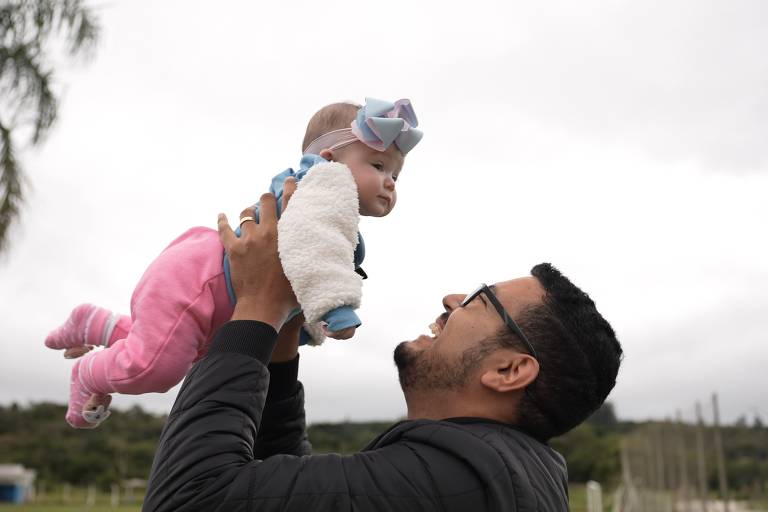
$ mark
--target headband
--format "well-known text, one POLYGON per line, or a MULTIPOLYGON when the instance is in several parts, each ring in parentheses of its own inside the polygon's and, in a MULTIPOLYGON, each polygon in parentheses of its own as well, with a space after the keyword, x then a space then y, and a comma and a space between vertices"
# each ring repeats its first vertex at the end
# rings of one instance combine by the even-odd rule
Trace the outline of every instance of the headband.
POLYGON ((393 142, 404 156, 423 138, 423 132, 417 129, 418 121, 409 99, 400 99, 393 103, 372 98, 366 98, 366 104, 359 109, 356 118, 351 124, 351 128, 345 128, 332 131, 322 135, 311 142, 307 147, 303 154, 319 154, 323 149, 336 150, 358 141, 378 151, 385 151, 393 142))

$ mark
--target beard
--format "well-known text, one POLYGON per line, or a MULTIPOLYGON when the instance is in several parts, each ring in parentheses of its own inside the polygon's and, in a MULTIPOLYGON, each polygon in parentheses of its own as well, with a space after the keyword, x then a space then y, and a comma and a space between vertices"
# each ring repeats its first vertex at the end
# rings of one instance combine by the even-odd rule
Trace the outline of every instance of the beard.
POLYGON ((453 391, 463 388, 469 379, 471 374, 477 367, 488 352, 487 348, 482 345, 467 349, 457 358, 451 359, 433 350, 413 350, 409 342, 402 342, 395 348, 393 356, 398 372, 400 384, 403 391, 427 391, 442 390, 453 391))

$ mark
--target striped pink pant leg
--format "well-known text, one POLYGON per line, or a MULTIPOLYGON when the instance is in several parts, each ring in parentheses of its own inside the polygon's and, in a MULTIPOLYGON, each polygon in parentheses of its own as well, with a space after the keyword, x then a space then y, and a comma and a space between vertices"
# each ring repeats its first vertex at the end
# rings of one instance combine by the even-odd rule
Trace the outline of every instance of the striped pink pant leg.
POLYGON ((131 318, 121 317, 116 324, 109 348, 91 353, 77 361, 73 369, 67 422, 76 427, 92 427, 82 416, 82 407, 90 394, 165 392, 182 380, 194 362, 204 355, 215 330, 230 318, 233 310, 227 292, 223 269, 223 250, 216 231, 206 228, 193 228, 172 242, 151 264, 138 284, 131 301, 131 318))

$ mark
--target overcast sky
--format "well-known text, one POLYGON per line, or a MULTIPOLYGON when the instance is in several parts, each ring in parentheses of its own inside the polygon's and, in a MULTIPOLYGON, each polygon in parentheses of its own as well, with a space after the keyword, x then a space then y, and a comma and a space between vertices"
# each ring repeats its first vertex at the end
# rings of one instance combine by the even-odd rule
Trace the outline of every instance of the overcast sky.
MULTIPOLYGON (((255 2, 154 2, 137 0, 96 4, 104 30, 93 60, 60 68, 57 76, 62 98, 59 123, 43 148, 22 155, 29 180, 28 199, 9 251, 0 261, 0 403, 67 399, 70 363, 42 344, 47 332, 65 320, 73 306, 86 301, 127 313, 132 290, 149 262, 176 236, 193 225, 214 226, 219 210, 234 218, 266 190, 273 174, 297 164, 307 119, 330 101, 411 98, 426 136, 409 156, 398 184, 399 203, 390 217, 362 221, 367 251, 361 326, 355 340, 302 349, 301 377, 307 387, 309 421, 395 419, 406 412, 390 356, 396 343, 423 334, 440 311, 442 295, 527 274, 534 263, 550 261, 590 294, 616 330, 627 354, 611 399, 623 419, 664 418, 680 410, 691 419, 694 403, 718 391, 725 420, 768 414, 768 247, 765 224, 768 213, 768 4, 760 0, 517 2, 426 3, 398 1, 368 6, 363 2, 277 2, 264 9, 255 2)), ((156 412, 168 412, 178 388, 163 395, 114 396, 117 409, 137 403, 156 412)))

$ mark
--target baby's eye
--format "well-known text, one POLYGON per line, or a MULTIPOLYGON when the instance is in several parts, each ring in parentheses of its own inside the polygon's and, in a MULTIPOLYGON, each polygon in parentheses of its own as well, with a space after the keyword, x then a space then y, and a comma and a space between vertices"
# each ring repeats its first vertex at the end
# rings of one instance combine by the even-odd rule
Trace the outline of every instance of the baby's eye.
POLYGON ((398 175, 393 175, 392 177, 393 181, 397 182, 399 177, 398 175))
POLYGON ((383 164, 379 163, 375 163, 371 165, 373 166, 373 167, 380 171, 383 170, 383 164))

